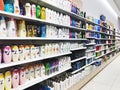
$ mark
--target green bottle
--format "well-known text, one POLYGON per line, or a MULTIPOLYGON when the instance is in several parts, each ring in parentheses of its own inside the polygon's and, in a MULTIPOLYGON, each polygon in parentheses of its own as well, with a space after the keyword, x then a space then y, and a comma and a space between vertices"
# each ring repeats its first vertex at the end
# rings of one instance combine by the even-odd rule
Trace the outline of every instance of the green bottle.
POLYGON ((36 7, 36 17, 39 18, 40 18, 41 14, 41 8, 38 4, 36 7))

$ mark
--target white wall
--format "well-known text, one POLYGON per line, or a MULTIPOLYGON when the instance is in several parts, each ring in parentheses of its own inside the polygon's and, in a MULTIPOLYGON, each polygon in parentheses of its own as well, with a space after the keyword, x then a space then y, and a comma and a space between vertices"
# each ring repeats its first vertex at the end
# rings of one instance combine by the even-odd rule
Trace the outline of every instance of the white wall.
POLYGON ((104 14, 106 16, 107 20, 108 20, 114 23, 116 28, 118 29, 118 16, 115 11, 114 11, 110 5, 107 1, 108 0, 82 0, 83 4, 83 11, 86 11, 89 16, 92 16, 96 18, 99 18, 101 14, 104 14))

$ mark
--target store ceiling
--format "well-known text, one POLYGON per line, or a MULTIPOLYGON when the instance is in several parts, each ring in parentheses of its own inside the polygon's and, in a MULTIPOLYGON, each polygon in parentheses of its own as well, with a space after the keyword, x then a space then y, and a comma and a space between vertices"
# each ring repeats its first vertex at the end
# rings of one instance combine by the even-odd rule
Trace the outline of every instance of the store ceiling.
POLYGON ((107 0, 112 7, 118 15, 119 17, 120 15, 120 0, 107 0))
POLYGON ((117 7, 120 12, 120 0, 113 0, 117 7))

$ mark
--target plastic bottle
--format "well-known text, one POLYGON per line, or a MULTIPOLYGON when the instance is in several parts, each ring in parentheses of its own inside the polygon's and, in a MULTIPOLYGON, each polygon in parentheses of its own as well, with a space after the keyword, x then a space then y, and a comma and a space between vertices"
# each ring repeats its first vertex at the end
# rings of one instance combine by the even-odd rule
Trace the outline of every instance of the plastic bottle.
POLYGON ((46 37, 46 25, 41 25, 40 32, 41 30, 41 37, 46 37))
POLYGON ((7 32, 8 30, 7 35, 9 37, 17 37, 17 33, 16 24, 15 20, 13 18, 9 18, 7 22, 7 32))
POLYGON ((5 46, 3 49, 3 62, 6 63, 10 63, 11 61, 11 56, 12 58, 11 51, 11 47, 9 46, 5 46))
POLYGON ((5 74, 5 90, 11 90, 11 82, 12 84, 11 76, 11 72, 9 71, 8 70, 5 74))
POLYGON ((33 18, 36 18, 36 5, 34 4, 32 4, 31 9, 31 13, 33 18))
POLYGON ((20 13, 20 15, 25 15, 25 10, 23 4, 23 0, 19 0, 20 13))
POLYGON ((36 7, 36 17, 39 18, 40 18, 41 14, 41 8, 38 4, 36 7))
POLYGON ((4 90, 4 77, 3 73, 0 73, 0 84, 1 82, 0 86, 0 90, 4 90))
POLYGON ((12 13, 14 13, 14 9, 13 2, 12 0, 4 0, 4 4, 5 2, 4 7, 4 11, 12 13))
POLYGON ((14 13, 19 15, 20 13, 19 0, 14 0, 14 13))
POLYGON ((45 20, 46 18, 46 11, 45 7, 42 7, 41 12, 41 19, 45 20))
POLYGON ((25 10, 26 16, 31 17, 31 7, 30 3, 26 3, 25 6, 25 10))
POLYGON ((4 11, 4 4, 3 0, 0 0, 0 10, 4 11))
POLYGON ((0 16, 0 37, 7 37, 7 32, 5 19, 3 16, 0 16))
POLYGON ((18 36, 21 37, 26 37, 26 31, 25 22, 26 21, 22 20, 20 22, 19 20, 18 31, 18 36))

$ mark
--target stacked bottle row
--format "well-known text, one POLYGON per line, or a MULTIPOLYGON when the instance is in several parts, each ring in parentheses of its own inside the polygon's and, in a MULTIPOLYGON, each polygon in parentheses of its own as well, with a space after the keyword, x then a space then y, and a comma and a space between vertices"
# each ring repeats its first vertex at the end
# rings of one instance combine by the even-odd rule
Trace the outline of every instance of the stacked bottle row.
POLYGON ((10 46, 3 46, 3 48, 1 48, 0 53, 0 62, 3 63, 18 62, 16 61, 26 60, 39 58, 52 55, 57 55, 62 53, 66 53, 70 52, 70 43, 66 42, 60 42, 58 43, 47 43, 40 46, 30 45, 22 45, 16 46, 18 45, 10 46))
POLYGON ((64 75, 64 73, 60 76, 55 77, 44 82, 40 84, 38 84, 30 88, 26 89, 27 90, 65 90, 69 89, 69 88, 82 80, 93 71, 98 67, 95 65, 91 65, 87 67, 83 70, 82 70, 79 72, 75 74, 71 75, 70 73, 65 73, 64 75))
POLYGON ((16 22, 17 21, 12 18, 6 18, 6 22, 4 17, 0 17, 0 37, 39 37, 54 38, 52 37, 57 38, 68 38, 66 39, 71 38, 85 38, 85 34, 84 32, 80 32, 70 31, 69 29, 65 28, 58 28, 54 26, 50 25, 46 25, 42 24, 38 26, 39 25, 34 25, 28 24, 23 20, 21 20, 16 23, 16 22))
POLYGON ((65 57, 61 57, 57 59, 51 59, 53 60, 42 62, 44 63, 38 62, 36 65, 35 63, 33 64, 21 67, 15 69, 11 69, 11 71, 8 71, 3 74, 4 73, 0 73, 0 77, 1 75, 0 79, 1 85, 0 84, 1 90, 11 90, 11 88, 16 88, 20 85, 26 84, 25 83, 37 78, 41 77, 41 80, 50 75, 56 72, 58 72, 64 69, 69 68, 70 68, 71 64, 70 61, 70 57, 68 56, 65 57))

